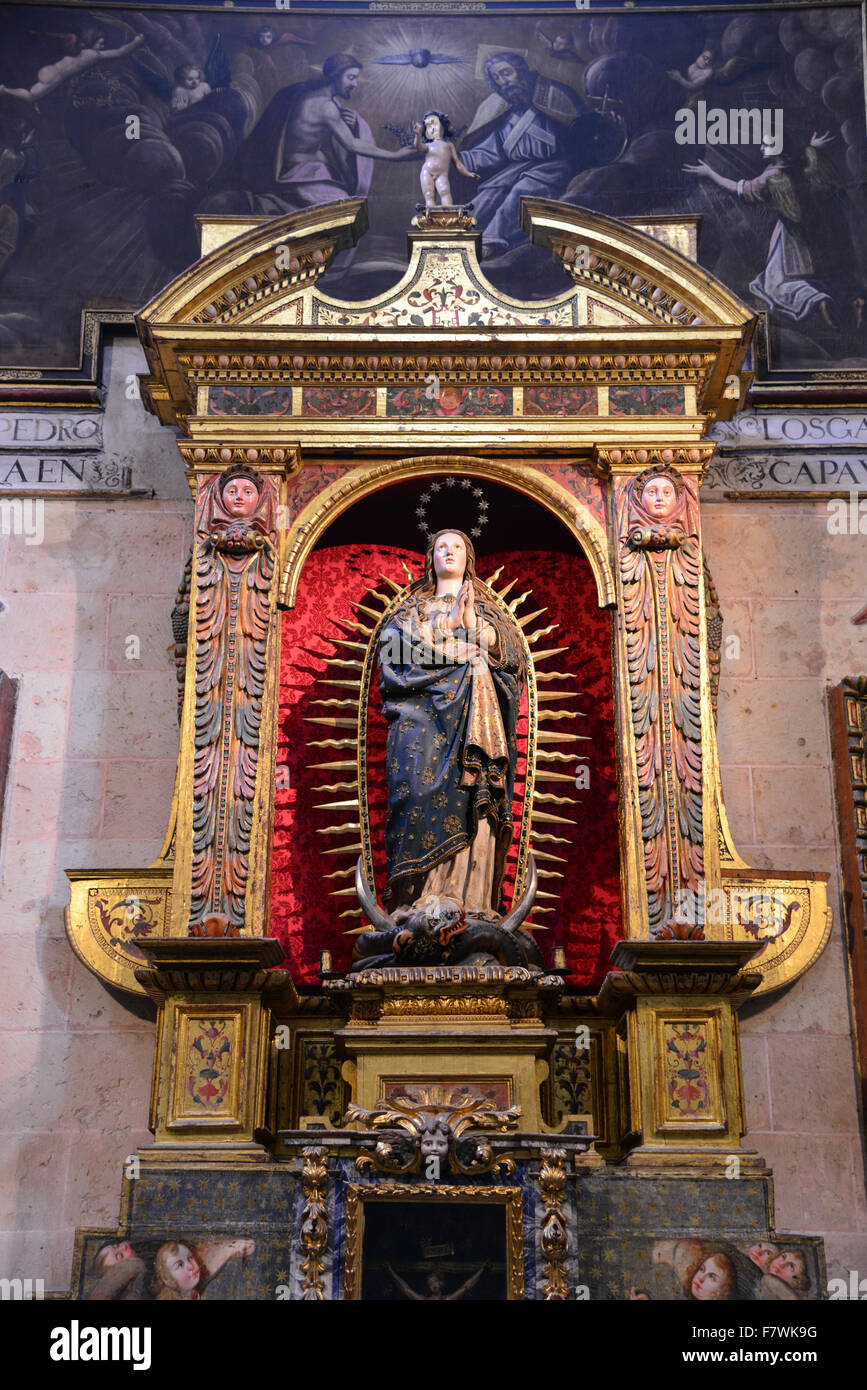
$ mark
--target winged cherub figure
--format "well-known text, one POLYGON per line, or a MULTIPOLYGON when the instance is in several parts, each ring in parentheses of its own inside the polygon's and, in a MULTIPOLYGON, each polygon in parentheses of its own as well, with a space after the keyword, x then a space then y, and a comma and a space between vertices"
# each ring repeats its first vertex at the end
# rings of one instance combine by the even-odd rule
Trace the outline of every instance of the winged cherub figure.
POLYGON ((687 69, 685 77, 678 69, 668 69, 666 76, 682 88, 689 96, 688 106, 693 106, 698 96, 706 92, 711 84, 728 85, 747 75, 765 71, 771 66, 768 62, 743 55, 736 55, 717 65, 717 52, 713 44, 708 42, 687 69))
POLYGON ((449 178, 452 163, 460 173, 477 181, 480 176, 467 168, 460 159, 454 141, 456 137, 448 117, 444 113, 432 110, 425 114, 421 123, 414 122, 415 149, 426 156, 420 174, 420 182, 426 206, 435 206, 437 193, 441 206, 453 206, 449 178))
POLYGON ((54 91, 66 81, 102 62, 125 56, 144 42, 143 35, 138 35, 129 42, 114 49, 106 49, 105 37, 93 30, 88 30, 80 35, 59 35, 68 52, 56 62, 40 67, 37 73, 37 80, 31 88, 16 88, 0 85, 0 95, 9 95, 34 105, 54 91))
POLYGON ((586 62, 575 46, 574 39, 570 34, 558 33, 552 38, 537 28, 537 34, 539 38, 547 47, 551 57, 564 61, 581 63, 586 62))

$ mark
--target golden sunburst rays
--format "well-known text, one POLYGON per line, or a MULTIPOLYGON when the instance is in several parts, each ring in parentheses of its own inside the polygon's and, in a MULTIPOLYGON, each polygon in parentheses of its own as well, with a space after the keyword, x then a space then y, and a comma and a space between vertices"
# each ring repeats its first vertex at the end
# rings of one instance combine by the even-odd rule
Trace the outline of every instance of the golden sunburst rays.
MULTIPOLYGON (((361 854, 369 884, 374 884, 368 787, 374 799, 385 793, 384 779, 368 779, 368 701, 376 664, 378 631, 418 576, 403 562, 407 585, 385 575, 352 606, 354 618, 329 619, 339 634, 328 638, 334 650, 314 683, 318 690, 303 719, 311 734, 309 771, 314 774, 314 806, 323 823, 314 828, 323 846, 318 852, 336 866, 322 877, 326 893, 338 901, 340 919, 359 919, 363 915, 355 902, 354 872, 361 854)), ((522 630, 529 659, 524 788, 524 800, 516 868, 516 892, 521 889, 530 851, 536 859, 539 887, 532 917, 555 914, 580 803, 577 794, 579 765, 588 760, 581 746, 590 739, 579 730, 586 714, 571 706, 582 697, 572 673, 550 662, 570 649, 566 646, 538 647, 558 630, 558 623, 544 623, 548 608, 531 606, 532 590, 526 589, 513 596, 517 579, 496 588, 503 566, 485 582, 496 603, 522 630)), ((352 926, 347 934, 358 934, 365 926, 352 926)))
POLYGON ((379 144, 393 147, 393 141, 384 135, 390 123, 408 128, 431 107, 450 115, 455 130, 470 123, 479 103, 479 88, 474 59, 449 43, 448 29, 435 19, 394 15, 388 24, 350 29, 353 53, 363 65, 354 104, 370 124, 379 144))
POLYGON ((555 914, 565 876, 560 867, 569 863, 566 852, 574 842, 568 832, 575 829, 580 799, 575 793, 579 782, 579 764, 588 761, 580 746, 591 738, 580 731, 583 711, 565 707, 584 696, 576 687, 573 673, 560 667, 552 668, 546 663, 570 650, 567 646, 539 647, 559 629, 559 623, 544 623, 548 607, 531 607, 532 589, 527 589, 511 598, 518 581, 513 578, 499 589, 495 587, 504 567, 500 566, 486 582, 499 603, 522 629, 529 656, 524 803, 516 869, 516 889, 522 884, 529 852, 536 859, 539 884, 532 917, 555 914))
MULTIPOLYGON (((322 845, 319 854, 337 865, 322 877, 327 895, 337 900, 340 919, 362 919, 353 879, 359 854, 363 858, 369 883, 374 884, 367 785, 367 707, 376 658, 376 638, 384 619, 403 596, 407 587, 382 574, 376 586, 369 588, 358 602, 351 603, 354 617, 328 618, 339 634, 326 636, 334 650, 313 685, 324 692, 308 702, 303 722, 313 736, 306 744, 312 756, 307 768, 314 776, 314 808, 322 822, 314 830, 322 845)), ((369 928, 355 925, 344 934, 355 935, 369 928)), ((404 563, 408 582, 417 578, 404 563)))

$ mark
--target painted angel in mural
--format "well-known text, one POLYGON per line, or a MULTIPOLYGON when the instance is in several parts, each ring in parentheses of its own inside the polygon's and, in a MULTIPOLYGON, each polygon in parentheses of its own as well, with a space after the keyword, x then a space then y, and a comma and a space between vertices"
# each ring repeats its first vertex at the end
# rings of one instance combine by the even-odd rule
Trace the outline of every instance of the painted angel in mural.
POLYGON ((89 1301, 139 1301, 145 1297, 145 1264, 128 1241, 107 1242, 97 1250, 93 1260, 93 1267, 97 1280, 87 1297, 89 1301))
POLYGON ((131 53, 145 41, 142 35, 137 35, 127 43, 113 49, 107 49, 104 35, 94 29, 88 29, 79 34, 55 35, 67 50, 65 56, 38 69, 36 81, 31 88, 16 88, 0 85, 0 95, 8 95, 35 105, 40 100, 49 95, 68 80, 93 68, 96 64, 123 57, 131 53))
MULTIPOLYGON (((267 55, 289 44, 311 46, 312 40, 285 29, 277 30, 272 25, 265 24, 256 29, 245 41, 248 46, 263 54, 267 55)), ((274 66, 269 57, 270 66, 274 66)))
POLYGON ((455 146, 455 134, 448 116, 441 112, 433 110, 425 113, 421 123, 417 122, 413 125, 415 149, 425 157, 420 174, 420 182, 426 206, 434 206, 438 195, 441 206, 453 206, 449 176, 453 165, 461 174, 477 181, 480 176, 467 168, 462 162, 455 146))
POLYGON ((368 124, 349 103, 358 83, 363 64, 351 54, 337 53, 325 58, 321 76, 283 89, 272 100, 241 151, 237 168, 245 186, 261 194, 274 195, 274 211, 293 210, 353 196, 365 196, 370 188, 374 160, 400 161, 415 157, 414 149, 386 150, 377 146, 368 124))
POLYGON ((748 75, 767 70, 772 66, 769 62, 757 60, 753 57, 736 55, 716 65, 717 52, 714 45, 708 41, 696 58, 688 67, 685 75, 678 69, 669 69, 666 74, 668 78, 682 88, 689 96, 688 105, 693 106, 700 95, 706 95, 712 86, 731 84, 748 75))
POLYGON ((576 48, 574 39, 571 35, 560 32, 552 38, 541 30, 537 28, 536 32, 539 40, 545 44, 552 58, 560 60, 585 64, 586 60, 576 48))
POLYGON ((618 499, 618 528, 622 543, 621 572, 634 729, 651 932, 666 935, 679 890, 699 892, 703 871, 699 609, 702 560, 697 533, 696 500, 682 479, 663 466, 647 469, 624 488, 618 499), (679 803, 676 841, 670 845, 666 834, 663 735, 659 714, 661 683, 670 681, 674 715, 670 755, 677 769, 679 803))
POLYGON ((250 1239, 235 1239, 227 1241, 207 1241, 191 1246, 175 1241, 164 1243, 157 1252, 154 1263, 154 1275, 157 1288, 155 1301, 197 1301, 202 1298, 205 1288, 229 1260, 249 1258, 255 1251, 255 1242, 250 1239))
MULTIPOLYGON (((745 1263, 736 1249, 723 1243, 689 1239, 680 1241, 670 1240, 655 1242, 652 1253, 652 1266, 670 1271, 671 1291, 663 1296, 700 1301, 725 1301, 748 1296, 746 1288, 741 1288, 739 1282, 739 1268, 745 1263)), ((633 1301, 649 1300, 651 1296, 647 1291, 633 1287, 628 1297, 633 1301)))
POLYGON ((777 217, 770 236, 765 270, 751 281, 750 290, 769 309, 799 323, 816 310, 828 328, 837 328, 831 309, 835 301, 846 300, 857 330, 862 327, 865 295, 856 267, 856 258, 849 226, 847 198, 832 164, 822 152, 834 137, 814 131, 800 161, 791 159, 764 141, 760 147, 766 168, 752 180, 727 178, 703 160, 683 167, 686 172, 711 182, 749 204, 768 204, 777 217))
POLYGON ((434 534, 427 549, 424 573, 386 624, 380 636, 380 693, 387 726, 386 767, 388 802, 385 834, 388 881, 385 901, 394 909, 389 916, 377 906, 360 870, 355 881, 367 918, 382 929, 356 937, 355 970, 393 959, 457 959, 478 951, 510 963, 542 963, 534 942, 518 928, 532 905, 536 876, 532 863, 525 893, 506 918, 501 917, 506 856, 513 836, 512 799, 517 757, 517 720, 527 673, 526 650, 517 624, 495 605, 486 586, 476 577, 474 545, 463 532, 451 529, 434 534))
POLYGON ((201 101, 215 91, 229 86, 232 79, 219 33, 213 42, 204 63, 195 62, 188 56, 169 73, 163 61, 156 67, 137 59, 133 60, 136 70, 148 87, 170 106, 172 113, 183 112, 201 101))

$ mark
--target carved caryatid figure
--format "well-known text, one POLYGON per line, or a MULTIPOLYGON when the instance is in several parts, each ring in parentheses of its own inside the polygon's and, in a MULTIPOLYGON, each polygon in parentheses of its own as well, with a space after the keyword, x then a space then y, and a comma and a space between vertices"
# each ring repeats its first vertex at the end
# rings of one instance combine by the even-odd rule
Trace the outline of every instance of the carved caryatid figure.
POLYGON ((633 724, 635 739, 650 926, 654 934, 664 931, 678 903, 678 891, 698 892, 703 874, 700 673, 700 591, 702 564, 697 518, 697 501, 688 484, 668 469, 648 469, 626 486, 619 499, 619 531, 622 541, 621 564, 633 724))
MULTIPOLYGON (((388 883, 384 899, 394 909, 390 918, 377 909, 360 872, 356 880, 369 919, 386 930, 358 938, 355 957, 382 964, 391 950, 408 961, 463 958, 463 952, 484 953, 515 964, 536 956, 531 939, 519 933, 518 948, 500 938, 500 925, 513 934, 519 924, 514 912, 501 924, 503 876, 513 833, 512 798, 517 756, 516 726, 527 669, 526 647, 516 622, 496 604, 487 587, 476 577, 474 548, 465 533, 452 529, 439 532, 429 542, 423 574, 384 626, 380 638, 380 692, 388 728, 386 758, 388 807, 385 831, 388 883), (458 933, 461 947, 439 952, 458 933)), ((520 920, 531 905, 535 879, 532 864, 520 920)))
POLYGON ((215 915, 233 932, 244 925, 244 909, 255 787, 275 551, 275 515, 273 482, 241 463, 215 479, 203 490, 198 508, 196 559, 196 632, 195 759, 193 805, 193 860, 190 928, 193 935, 209 934, 215 915))

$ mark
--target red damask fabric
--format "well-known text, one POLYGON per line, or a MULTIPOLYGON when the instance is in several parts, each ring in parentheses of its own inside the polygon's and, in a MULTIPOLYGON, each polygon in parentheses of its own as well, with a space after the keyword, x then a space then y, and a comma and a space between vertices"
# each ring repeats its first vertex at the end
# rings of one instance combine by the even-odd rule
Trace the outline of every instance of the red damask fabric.
MULTIPOLYGON (((328 657, 357 658, 362 653, 334 644, 342 632, 331 619, 355 620, 351 604, 373 589, 388 591, 380 576, 385 574, 401 585, 407 581, 401 560, 420 575, 423 557, 417 552, 379 546, 347 545, 314 551, 304 566, 296 608, 283 614, 277 782, 272 873, 272 935, 282 942, 296 985, 313 987, 319 983, 319 952, 330 949, 335 971, 349 967, 352 942, 346 931, 360 925, 358 917, 339 917, 357 907, 354 895, 330 896, 336 889, 352 888, 352 877, 342 873, 357 857, 326 852, 359 839, 357 832, 323 833, 328 827, 359 822, 358 810, 321 811, 321 803, 353 799, 354 789, 320 793, 321 785, 355 781, 352 771, 310 772, 310 764, 350 759, 351 749, 309 747, 314 742, 352 737, 352 730, 308 723, 311 716, 351 716, 351 711, 313 704, 318 700, 350 698, 350 691, 316 681, 325 674, 351 680, 357 671, 326 669, 328 657)), ((540 891, 558 895, 538 902, 554 912, 534 912, 529 920, 543 928, 536 937, 548 961, 555 945, 565 946, 570 988, 594 991, 602 981, 613 944, 622 936, 609 614, 599 609, 593 575, 584 556, 530 550, 480 559, 477 570, 483 579, 503 564, 497 588, 515 578, 509 599, 531 588, 531 597, 518 609, 518 616, 546 607, 537 624, 560 623, 559 629, 537 643, 537 649, 566 646, 569 650, 540 664, 539 669, 573 671, 582 697, 562 702, 563 710, 582 711, 586 718, 542 722, 542 728, 589 735, 588 742, 543 745, 586 754, 590 785, 579 791, 564 782, 538 782, 539 791, 580 798, 577 807, 543 803, 537 808, 573 819, 572 826, 536 823, 539 832, 568 838, 567 846, 538 841, 537 848, 566 857, 566 865, 539 862, 539 867, 564 874, 563 879, 541 879, 540 891)), ((385 881, 383 830, 386 796, 384 762, 385 732, 375 679, 369 709, 369 798, 377 886, 381 896, 385 881)), ((519 822, 524 788, 524 763, 519 760, 514 818, 519 822)), ((565 688, 566 682, 540 683, 540 691, 565 688)), ((526 696, 518 740, 526 737, 526 696)), ((507 872, 506 902, 510 900, 513 873, 507 872)), ((559 771, 575 770, 571 764, 549 764, 559 771)), ((344 630, 342 636, 360 640, 357 634, 344 630)), ((539 707, 562 707, 556 700, 539 707)))

